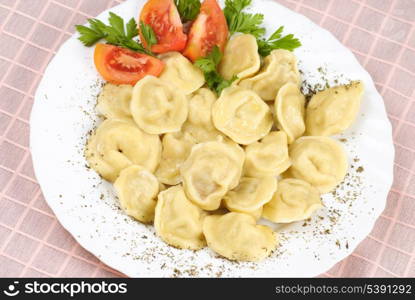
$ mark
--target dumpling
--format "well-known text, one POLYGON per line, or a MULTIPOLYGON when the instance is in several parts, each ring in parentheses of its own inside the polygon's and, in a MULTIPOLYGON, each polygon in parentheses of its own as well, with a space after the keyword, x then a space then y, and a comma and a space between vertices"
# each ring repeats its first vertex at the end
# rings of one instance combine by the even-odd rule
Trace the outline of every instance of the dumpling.
POLYGON ((217 100, 216 95, 209 89, 205 88, 201 88, 194 93, 189 99, 189 109, 188 118, 183 127, 183 131, 188 133, 199 143, 210 141, 217 140, 218 137, 222 135, 215 127, 212 121, 211 112, 213 103, 217 100))
POLYGON ((258 52, 258 47, 255 36, 248 34, 240 34, 230 39, 227 44, 219 68, 220 74, 227 80, 229 80, 236 75, 238 81, 253 75, 259 70, 261 61, 258 52))
POLYGON ((159 181, 165 184, 171 185, 175 185, 181 183, 181 177, 179 171, 180 167, 190 154, 191 149, 195 143, 194 139, 186 132, 178 132, 174 133, 166 133, 162 139, 162 145, 163 147, 160 164, 155 174, 159 181))
POLYGON ((145 223, 152 222, 154 219, 154 215, 157 195, 159 192, 159 183, 156 177, 146 169, 138 165, 133 165, 121 171, 119 176, 114 183, 115 188, 122 208, 128 215, 133 217, 139 221, 145 223))
POLYGON ((254 142, 260 139, 269 133, 273 124, 272 114, 267 104, 254 92, 250 90, 236 86, 232 86, 223 90, 221 95, 217 101, 212 105, 212 116, 213 122, 216 128, 237 143, 246 145, 254 142))
POLYGON ((200 207, 206 210, 215 210, 219 208, 223 196, 231 189, 235 188, 238 184, 242 171, 244 160, 244 151, 237 144, 229 142, 223 142, 213 141, 195 145, 192 150, 190 155, 182 166, 180 170, 183 181, 184 190, 191 201, 200 207))
POLYGON ((231 260, 250 261, 259 261, 269 256, 277 245, 277 240, 275 235, 271 228, 263 225, 257 225, 255 218, 247 214, 231 212, 224 215, 212 215, 205 218, 203 226, 203 230, 208 246, 217 253, 231 260))
POLYGON ((121 170, 133 164, 141 165, 151 172, 154 172, 160 161, 161 151, 161 143, 158 135, 151 135, 144 132, 132 121, 116 119, 107 119, 98 127, 93 135, 89 139, 85 151, 85 155, 90 167, 93 169, 105 179, 112 182, 117 178, 121 170))
POLYGON ((166 243, 179 248, 197 250, 203 248, 206 244, 202 229, 203 229, 203 221, 205 214, 200 208, 188 200, 181 186, 173 186, 159 194, 155 214, 154 224, 157 235, 161 237, 166 243))
POLYGON ((253 216, 255 220, 259 220, 262 216, 263 211, 263 207, 261 207, 256 210, 252 212, 246 213, 252 216, 252 218, 253 216))
POLYGON ((296 84, 288 83, 281 87, 276 97, 274 109, 275 109, 274 113, 276 120, 277 126, 287 134, 288 139, 288 143, 291 144, 294 140, 303 135, 305 128, 304 118, 305 106, 305 98, 296 84))
POLYGON ((195 66, 185 57, 181 54, 177 52, 171 52, 163 54, 158 57, 165 63, 165 67, 159 78, 166 81, 170 82, 175 85, 182 90, 187 95, 192 93, 202 86, 205 82, 204 76, 201 70, 195 66))
POLYGON ((297 65, 297 60, 294 54, 288 50, 278 49, 272 51, 264 60, 264 64, 261 68, 258 74, 253 77, 242 80, 239 85, 246 88, 251 89, 257 93, 263 100, 268 101, 274 100, 280 88, 286 83, 291 82, 300 87, 301 81, 297 65))
POLYGON ((133 86, 129 85, 116 85, 108 83, 103 86, 101 93, 98 95, 96 110, 106 118, 131 119, 130 105, 132 94, 133 86))
POLYGON ((187 123, 188 122, 195 125, 207 127, 210 129, 214 129, 215 128, 212 122, 211 115, 211 111, 213 103, 217 100, 217 98, 213 91, 207 88, 199 88, 189 99, 189 110, 187 123))
POLYGON ((332 191, 344 178, 347 172, 348 166, 347 157, 345 152, 341 145, 333 139, 326 137, 302 137, 296 140, 289 148, 289 154, 292 161, 292 165, 285 174, 285 177, 292 177, 304 180, 308 182, 322 193, 326 193, 332 191))
POLYGON ((183 126, 183 132, 185 132, 191 135, 194 140, 198 143, 202 143, 204 142, 220 140, 224 138, 224 135, 215 128, 211 129, 211 130, 206 127, 195 125, 191 123, 185 123, 183 126))
POLYGON ((307 182, 299 179, 288 178, 290 179, 284 179, 278 183, 278 188, 271 201, 264 205, 262 216, 270 221, 278 223, 288 223, 309 218, 313 212, 322 207, 319 191, 307 182))
POLYGON ((312 97, 307 107, 306 114, 306 125, 307 135, 320 136, 328 136, 338 134, 347 129, 354 121, 359 110, 362 97, 364 93, 364 84, 360 81, 354 81, 347 85, 343 85, 327 89, 316 94, 312 97))
POLYGON ((184 93, 179 89, 170 83, 162 80, 156 77, 148 75, 136 83, 134 88, 130 107, 133 118, 140 128, 146 132, 152 134, 159 134, 179 131, 187 118, 188 112, 188 100, 184 93))
POLYGON ((263 205, 270 201, 277 188, 277 180, 275 177, 253 178, 247 177, 243 177, 240 181, 238 186, 234 189, 228 192, 223 198, 226 206, 230 211, 251 214, 255 216, 257 212, 261 209, 263 205))
POLYGON ((259 141, 249 145, 245 148, 246 156, 244 168, 244 176, 259 177, 276 176, 287 170, 290 167, 291 163, 288 153, 287 135, 282 131, 273 131, 259 141))

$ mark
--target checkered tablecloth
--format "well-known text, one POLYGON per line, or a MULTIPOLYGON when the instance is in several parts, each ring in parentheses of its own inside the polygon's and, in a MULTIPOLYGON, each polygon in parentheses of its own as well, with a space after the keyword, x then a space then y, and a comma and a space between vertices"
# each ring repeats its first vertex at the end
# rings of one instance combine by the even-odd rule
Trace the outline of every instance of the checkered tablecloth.
MULTIPOLYGON (((93 277, 124 276, 106 266, 91 254, 84 250, 59 223, 47 205, 34 175, 29 149, 29 117, 37 86, 48 63, 53 57, 61 44, 73 33, 75 24, 83 24, 88 17, 95 16, 104 10, 120 3, 121 0, 0 0, 0 226, 0 277, 36 276, 93 277)), ((415 276, 415 43, 415 0, 276 0, 282 4, 305 15, 321 26, 329 30, 353 52, 361 63, 371 74, 379 91, 383 95, 389 118, 392 123, 396 153, 393 186, 388 198, 387 206, 372 232, 358 247, 351 256, 340 262, 321 277, 340 277, 359 276, 373 277, 415 276)))

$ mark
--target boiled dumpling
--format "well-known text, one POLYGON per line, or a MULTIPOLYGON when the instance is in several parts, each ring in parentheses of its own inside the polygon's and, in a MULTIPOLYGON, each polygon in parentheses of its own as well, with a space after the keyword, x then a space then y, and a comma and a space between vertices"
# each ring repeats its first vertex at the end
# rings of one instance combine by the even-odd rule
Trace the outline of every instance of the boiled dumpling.
POLYGON ((244 151, 236 144, 232 142, 222 142, 212 141, 195 145, 192 149, 191 154, 182 166, 180 171, 183 179, 184 189, 189 199, 202 208, 206 210, 214 210, 219 208, 223 196, 231 189, 235 188, 238 184, 240 178, 244 161, 244 151))
POLYGON ((237 143, 246 145, 254 142, 260 139, 269 133, 273 124, 272 115, 268 105, 254 92, 250 90, 236 86, 232 86, 223 90, 221 95, 217 101, 213 104, 212 111, 212 116, 213 122, 216 128, 237 143))
POLYGON ((262 216, 270 221, 278 223, 288 223, 309 218, 313 212, 322 207, 319 191, 307 182, 299 179, 288 178, 283 180, 278 183, 278 188, 271 201, 264 206, 262 216))
POLYGON ((226 46, 222 60, 219 67, 219 73, 227 80, 229 80, 236 76, 238 81, 239 80, 252 76, 259 70, 261 61, 258 52, 258 48, 256 39, 253 35, 247 34, 241 34, 231 38, 228 42, 226 46))
POLYGON ((207 128, 202 126, 198 126, 190 123, 185 123, 183 126, 183 132, 185 132, 191 135, 194 140, 198 143, 202 143, 204 142, 220 140, 224 137, 222 133, 220 132, 215 128, 211 130, 207 128))
POLYGON ((305 104, 305 98, 302 94, 297 85, 292 83, 288 83, 281 87, 277 95, 275 102, 274 112, 278 127, 286 133, 288 138, 288 143, 291 144, 294 140, 303 135, 305 128, 304 118, 305 104))
POLYGON ((259 220, 262 216, 263 211, 263 207, 261 207, 256 210, 252 212, 246 213, 252 216, 252 218, 253 216, 255 220, 259 220))
POLYGON ((188 100, 184 93, 179 89, 170 83, 162 80, 156 77, 147 75, 136 84, 133 90, 133 94, 130 108, 134 120, 143 131, 152 134, 159 134, 179 131, 187 118, 188 112, 188 100))
POLYGON ((247 146, 245 150, 246 154, 244 169, 245 176, 258 177, 276 176, 287 170, 290 167, 291 163, 288 153, 287 135, 282 131, 275 131, 270 133, 261 140, 247 146))
POLYGON ((334 189, 345 177, 348 167, 347 157, 345 152, 341 145, 333 139, 326 137, 313 137, 302 137, 296 140, 289 148, 289 154, 292 161, 292 165, 285 174, 286 177, 292 177, 304 180, 308 182, 322 193, 327 193, 334 189))
POLYGON ((364 84, 360 81, 355 81, 347 85, 343 85, 327 89, 316 94, 312 97, 307 107, 306 114, 306 127, 308 135, 319 136, 328 136, 338 134, 347 129, 354 121, 358 112, 364 91, 364 84))
POLYGON ((98 95, 96 110, 106 118, 131 119, 130 105, 132 94, 133 86, 129 85, 116 85, 108 83, 103 86, 101 93, 98 95))
POLYGON ((205 214, 201 209, 188 200, 181 186, 173 186, 159 194, 155 214, 154 224, 157 234, 167 243, 175 247, 186 249, 190 249, 197 250, 204 247, 206 244, 202 229, 203 227, 203 221, 205 214))
POLYGON ((206 127, 210 130, 216 129, 213 124, 211 117, 211 111, 213 103, 217 100, 216 95, 210 89, 206 88, 201 88, 195 92, 189 99, 189 109, 188 118, 187 122, 188 122, 194 125, 206 127))
POLYGON ((158 135, 151 135, 144 132, 132 121, 116 119, 107 119, 97 128, 95 132, 89 139, 86 148, 85 155, 90 167, 93 169, 105 179, 109 181, 114 181, 118 176, 120 171, 129 166, 134 164, 141 165, 151 172, 154 172, 160 161, 161 151, 161 143, 158 135))
POLYGON ((274 100, 280 88, 286 83, 291 82, 300 87, 301 81, 297 65, 297 60, 294 54, 287 50, 279 49, 277 50, 273 50, 264 60, 264 64, 256 76, 241 81, 239 85, 246 88, 251 89, 257 93, 263 100, 269 101, 274 100))
POLYGON ((263 225, 257 225, 255 218, 247 214, 231 212, 224 215, 217 215, 207 216, 204 221, 203 230, 208 246, 217 253, 231 260, 250 261, 259 261, 269 256, 276 247, 277 243, 276 237, 271 228, 263 225))
POLYGON ((183 131, 189 133, 198 143, 210 141, 217 140, 218 137, 223 135, 215 128, 213 124, 211 115, 212 105, 217 99, 216 95, 209 89, 205 88, 201 88, 194 93, 189 99, 189 109, 188 118, 183 127, 183 131))
POLYGON ((169 133, 165 134, 162 140, 162 145, 163 147, 161 159, 159 166, 155 174, 161 183, 171 185, 175 185, 181 183, 181 178, 179 170, 182 163, 186 160, 190 153, 191 149, 195 143, 194 139, 186 132, 178 132, 174 133, 169 133))
POLYGON ((145 223, 152 222, 154 218, 154 214, 156 203, 156 199, 160 186, 156 177, 143 167, 137 165, 133 165, 121 171, 119 176, 114 183, 115 188, 122 208, 128 215, 133 217, 139 221, 145 223))
POLYGON ((273 177, 255 178, 247 177, 243 177, 240 181, 238 186, 234 189, 228 192, 223 198, 226 206, 230 211, 251 214, 255 216, 259 209, 260 211, 263 205, 270 201, 277 188, 277 179, 273 177))
POLYGON ((175 85, 182 90, 187 95, 192 93, 202 86, 205 82, 204 76, 200 69, 195 66, 185 57, 181 54, 177 52, 171 52, 163 54, 158 57, 165 63, 165 67, 159 78, 166 81, 170 82, 175 85))

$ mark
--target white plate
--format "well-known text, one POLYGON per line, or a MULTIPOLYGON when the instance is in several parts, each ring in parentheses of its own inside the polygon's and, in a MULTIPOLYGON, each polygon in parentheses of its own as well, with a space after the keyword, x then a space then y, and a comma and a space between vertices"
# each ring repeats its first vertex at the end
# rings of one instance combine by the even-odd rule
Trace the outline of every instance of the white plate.
MULTIPOLYGON (((96 98, 102 83, 93 65, 93 48, 86 48, 73 36, 61 48, 50 64, 37 91, 31 118, 31 147, 36 175, 46 200, 62 224, 81 245, 108 265, 132 277, 163 276, 227 276, 256 277, 315 276, 324 272, 351 253, 358 243, 367 236, 384 207, 391 183, 394 152, 390 124, 387 118, 382 98, 376 90, 371 78, 352 54, 329 33, 303 16, 293 12, 275 2, 255 0, 252 10, 265 15, 265 23, 268 33, 283 24, 286 33, 295 33, 304 45, 295 52, 299 59, 303 77, 312 83, 324 82, 323 76, 333 83, 336 79, 342 82, 352 79, 364 80, 366 88, 361 110, 354 126, 340 137, 347 149, 352 167, 344 182, 337 190, 336 195, 331 194, 323 195, 325 207, 309 221, 292 224, 281 227, 281 245, 271 257, 259 263, 236 263, 220 258, 207 248, 196 252, 172 248, 155 236, 153 226, 145 226, 126 216, 119 208, 111 185, 101 180, 94 171, 86 169, 83 151, 88 132, 94 128, 98 119, 94 110, 96 98), (319 67, 324 70, 325 75, 318 71, 319 67)), ((136 17, 145 0, 130 0, 110 10, 125 18, 136 17)), ((104 11, 98 18, 106 21, 109 13, 104 11)))

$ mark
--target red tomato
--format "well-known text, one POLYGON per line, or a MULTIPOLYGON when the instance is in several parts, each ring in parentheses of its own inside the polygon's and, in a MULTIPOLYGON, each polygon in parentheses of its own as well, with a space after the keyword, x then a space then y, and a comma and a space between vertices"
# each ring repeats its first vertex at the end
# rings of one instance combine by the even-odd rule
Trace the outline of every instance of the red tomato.
MULTIPOLYGON (((180 16, 174 3, 173 0, 149 0, 144 6, 140 15, 140 20, 151 26, 157 37, 158 43, 151 47, 151 51, 158 53, 163 53, 171 51, 182 51, 186 45, 187 37, 183 32, 183 25, 181 21, 180 16)), ((141 40, 144 46, 146 46, 146 42, 140 32, 141 40)))
POLYGON ((94 61, 96 68, 103 78, 107 81, 114 84, 128 84, 133 85, 146 75, 158 76, 163 71, 164 63, 160 60, 154 57, 112 45, 104 44, 97 44, 94 53, 94 61))
POLYGON ((202 3, 200 13, 191 27, 186 48, 183 53, 185 56, 194 61, 198 58, 207 56, 215 45, 217 45, 223 53, 228 37, 228 29, 226 20, 224 15, 216 0, 206 0, 202 3))

